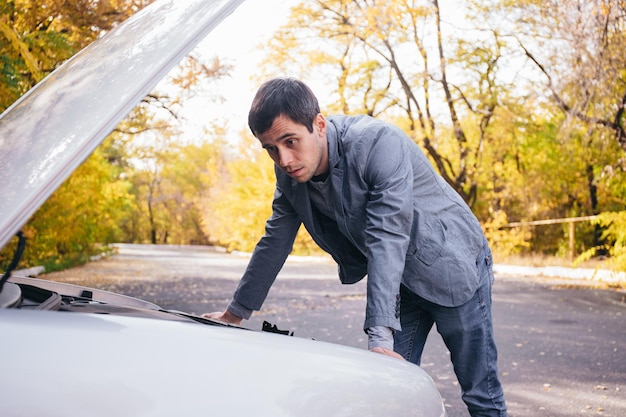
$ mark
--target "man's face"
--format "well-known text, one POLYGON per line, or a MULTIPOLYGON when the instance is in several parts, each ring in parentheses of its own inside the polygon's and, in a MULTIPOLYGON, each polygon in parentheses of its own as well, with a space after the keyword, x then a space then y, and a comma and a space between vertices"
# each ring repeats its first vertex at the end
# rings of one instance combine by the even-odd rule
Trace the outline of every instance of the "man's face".
POLYGON ((328 169, 328 148, 326 136, 326 121, 322 115, 318 113, 313 123, 313 132, 309 132, 305 126, 296 123, 284 115, 279 115, 273 122, 269 130, 258 136, 259 141, 277 166, 283 171, 300 183, 308 182, 312 177, 326 173, 328 169))

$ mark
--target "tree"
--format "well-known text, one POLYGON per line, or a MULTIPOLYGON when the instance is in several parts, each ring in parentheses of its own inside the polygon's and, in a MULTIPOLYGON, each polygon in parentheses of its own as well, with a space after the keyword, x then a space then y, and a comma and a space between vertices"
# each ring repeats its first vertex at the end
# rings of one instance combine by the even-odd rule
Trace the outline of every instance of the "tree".
POLYGON ((198 144, 182 144, 177 142, 176 138, 160 133, 155 139, 151 148, 142 147, 143 156, 130 179, 134 185, 133 192, 137 200, 138 211, 126 222, 126 240, 133 242, 189 244, 207 244, 210 238, 205 234, 202 216, 202 205, 206 199, 206 195, 216 181, 221 155, 222 146, 217 142, 204 141, 198 144))
POLYGON ((71 265, 88 261, 90 257, 106 250, 106 245, 120 240, 121 235, 119 224, 122 219, 135 209, 135 201, 130 192, 131 184, 119 177, 120 171, 108 162, 107 157, 99 148, 45 203, 30 220, 25 229, 25 233, 30 243, 22 261, 23 266, 43 265, 47 271, 61 269, 71 265))
POLYGON ((626 39, 626 2, 622 0, 568 0, 541 2, 539 13, 529 13, 539 7, 532 2, 521 1, 504 4, 503 11, 507 13, 520 10, 529 18, 515 21, 515 37, 524 53, 543 77, 543 83, 555 104, 565 113, 568 119, 574 119, 592 128, 605 129, 611 132, 622 148, 626 149, 625 111, 626 103, 626 52, 623 46, 626 39), (549 27, 549 39, 541 38, 549 27))
MULTIPOLYGON (((623 46, 625 42, 626 1, 599 0, 533 1, 508 1, 476 2, 478 10, 491 27, 497 27, 503 37, 513 40, 511 47, 517 46, 521 62, 525 59, 528 77, 524 84, 533 92, 536 102, 548 103, 551 107, 543 105, 534 111, 535 115, 548 112, 553 126, 552 167, 534 167, 537 174, 550 177, 550 181, 543 181, 543 190, 548 191, 551 185, 559 185, 557 189, 552 188, 552 204, 542 204, 544 208, 553 207, 552 216, 568 216, 584 214, 597 214, 607 210, 624 210, 624 204, 615 204, 621 197, 618 189, 610 182, 608 173, 618 173, 625 154, 626 144, 624 108, 626 104, 626 53, 623 46), (563 161, 567 161, 567 169, 563 169, 563 161)), ((601 245, 603 233, 600 226, 588 230, 592 239, 581 243, 582 248, 601 245)))
MULTIPOLYGON (((192 94, 199 83, 225 76, 231 68, 215 58, 208 62, 191 54, 169 78, 170 88, 152 92, 142 102, 91 157, 83 164, 33 217, 25 228, 31 243, 25 263, 44 261, 54 268, 73 262, 82 262, 107 244, 119 240, 144 241, 142 233, 148 229, 151 237, 145 241, 166 241, 206 243, 207 239, 202 233, 196 191, 200 186, 188 180, 190 176, 182 173, 185 169, 199 168, 196 157, 206 154, 201 146, 185 148, 178 146, 158 148, 157 143, 171 141, 179 119, 178 110, 182 100, 192 94), (147 196, 148 222, 136 213, 145 206, 141 196, 147 196), (81 192, 72 192, 68 187, 76 187, 81 192)), ((70 2, 51 0, 36 2, 22 0, 0 1, 0 48, 2 52, 0 78, 1 104, 4 108, 80 49, 150 2, 138 0, 122 1, 99 1, 81 0, 70 2)), ((0 260, 7 259, 9 248, 0 256, 0 260)))
POLYGON ((153 0, 137 0, 127 1, 105 0, 96 1, 84 0, 65 1, 59 0, 0 0, 0 110, 3 110, 68 58, 101 35, 152 1, 153 0))
MULTIPOLYGON (((125 222, 125 241, 136 242, 194 244, 207 244, 209 237, 204 234, 200 205, 206 193, 214 184, 225 128, 216 122, 212 123, 199 138, 185 139, 180 126, 186 121, 179 111, 184 100, 194 95, 198 90, 211 88, 211 84, 228 75, 233 67, 223 64, 216 56, 208 61, 191 54, 168 76, 167 83, 163 83, 137 106, 129 117, 116 128, 118 147, 123 150, 127 162, 128 176, 134 185, 133 192, 137 199, 138 211, 125 222)), ((224 98, 212 97, 219 101, 224 98)))
POLYGON ((230 250, 251 251, 262 234, 265 221, 271 213, 271 201, 274 189, 275 180, 272 160, 262 153, 261 148, 250 134, 242 133, 242 139, 232 156, 224 154, 219 172, 219 179, 204 200, 204 211, 203 216, 206 233, 211 237, 213 242, 230 250))
MULTIPOLYGON (((610 185, 602 179, 607 166, 615 166, 622 153, 607 139, 612 135, 620 144, 623 127, 624 90, 623 1, 567 1, 501 0, 465 2, 465 20, 454 20, 450 10, 441 9, 438 1, 398 1, 322 0, 301 3, 292 9, 292 20, 281 29, 269 45, 266 76, 276 73, 291 74, 314 81, 321 80, 330 91, 327 107, 328 112, 363 113, 387 119, 399 125, 423 147, 442 176, 459 192, 485 224, 536 218, 572 216, 602 211, 612 199, 610 185), (608 97, 601 95, 605 89, 614 93, 608 97)), ((558 243, 536 233, 534 242, 558 252, 558 243)), ((525 248, 528 235, 520 234, 521 242, 507 246, 525 248)))
MULTIPOLYGON (((225 247, 228 251, 252 251, 263 233, 265 223, 271 213, 271 203, 275 187, 274 163, 262 149, 257 140, 249 132, 242 132, 241 141, 237 144, 234 152, 223 152, 218 178, 204 200, 203 209, 203 223, 205 232, 211 239, 212 243, 225 247)), ((303 255, 317 254, 322 253, 303 226, 297 234, 293 252, 303 255)), ((234 144, 229 144, 225 149, 232 148, 234 144)))
POLYGON ((328 112, 362 113, 385 118, 398 124, 424 148, 441 174, 472 207, 477 202, 478 178, 483 169, 484 145, 498 108, 507 102, 506 85, 498 84, 503 41, 496 32, 475 33, 470 43, 440 9, 438 1, 380 1, 334 0, 304 2, 292 9, 292 18, 277 34, 269 46, 268 67, 278 61, 277 72, 297 74, 302 77, 323 78, 327 87, 333 79, 332 101, 328 106, 328 112), (294 60, 285 57, 297 55, 304 58, 297 61, 301 68, 293 69, 294 60), (309 53, 312 38, 321 44, 309 53))

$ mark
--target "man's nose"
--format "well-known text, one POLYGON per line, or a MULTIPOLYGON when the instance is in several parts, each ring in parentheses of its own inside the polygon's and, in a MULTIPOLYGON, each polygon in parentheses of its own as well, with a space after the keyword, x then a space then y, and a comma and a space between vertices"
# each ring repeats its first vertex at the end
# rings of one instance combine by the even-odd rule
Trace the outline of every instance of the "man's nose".
POLYGON ((290 151, 286 149, 283 149, 279 151, 279 153, 278 160, 281 167, 284 168, 289 167, 293 159, 290 151))

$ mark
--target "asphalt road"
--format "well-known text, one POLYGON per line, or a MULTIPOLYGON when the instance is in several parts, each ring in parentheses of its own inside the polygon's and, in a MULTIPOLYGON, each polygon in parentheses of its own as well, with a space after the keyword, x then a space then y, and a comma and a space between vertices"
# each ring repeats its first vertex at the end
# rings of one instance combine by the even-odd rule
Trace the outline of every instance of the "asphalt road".
MULTIPOLYGON (((493 294, 495 332, 499 350, 499 368, 511 417, 626 416, 626 293, 580 285, 579 281, 503 276, 496 276, 493 294)), ((45 278, 92 286, 146 299, 166 308, 199 314, 224 309, 248 261, 246 255, 230 255, 203 247, 158 247, 138 245, 122 245, 118 254, 69 271, 47 274, 45 278)), ((260 329, 263 319, 275 324, 280 328, 293 331, 295 337, 312 338, 366 349, 366 338, 362 328, 365 299, 365 282, 344 286, 339 283, 335 264, 323 258, 309 259, 295 258, 289 260, 279 275, 262 310, 244 323, 245 328, 260 329)), ((460 391, 449 361, 449 354, 438 334, 433 330, 426 345, 422 366, 435 380, 445 400, 450 417, 468 416, 460 397, 460 391)))

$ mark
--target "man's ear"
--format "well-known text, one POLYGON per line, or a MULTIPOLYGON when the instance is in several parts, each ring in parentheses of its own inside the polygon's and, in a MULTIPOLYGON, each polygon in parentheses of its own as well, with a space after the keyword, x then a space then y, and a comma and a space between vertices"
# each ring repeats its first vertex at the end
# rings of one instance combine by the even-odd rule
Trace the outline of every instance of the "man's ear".
POLYGON ((326 135, 327 123, 325 117, 320 113, 318 113, 315 118, 313 122, 313 126, 317 127, 318 133, 321 137, 326 135))

